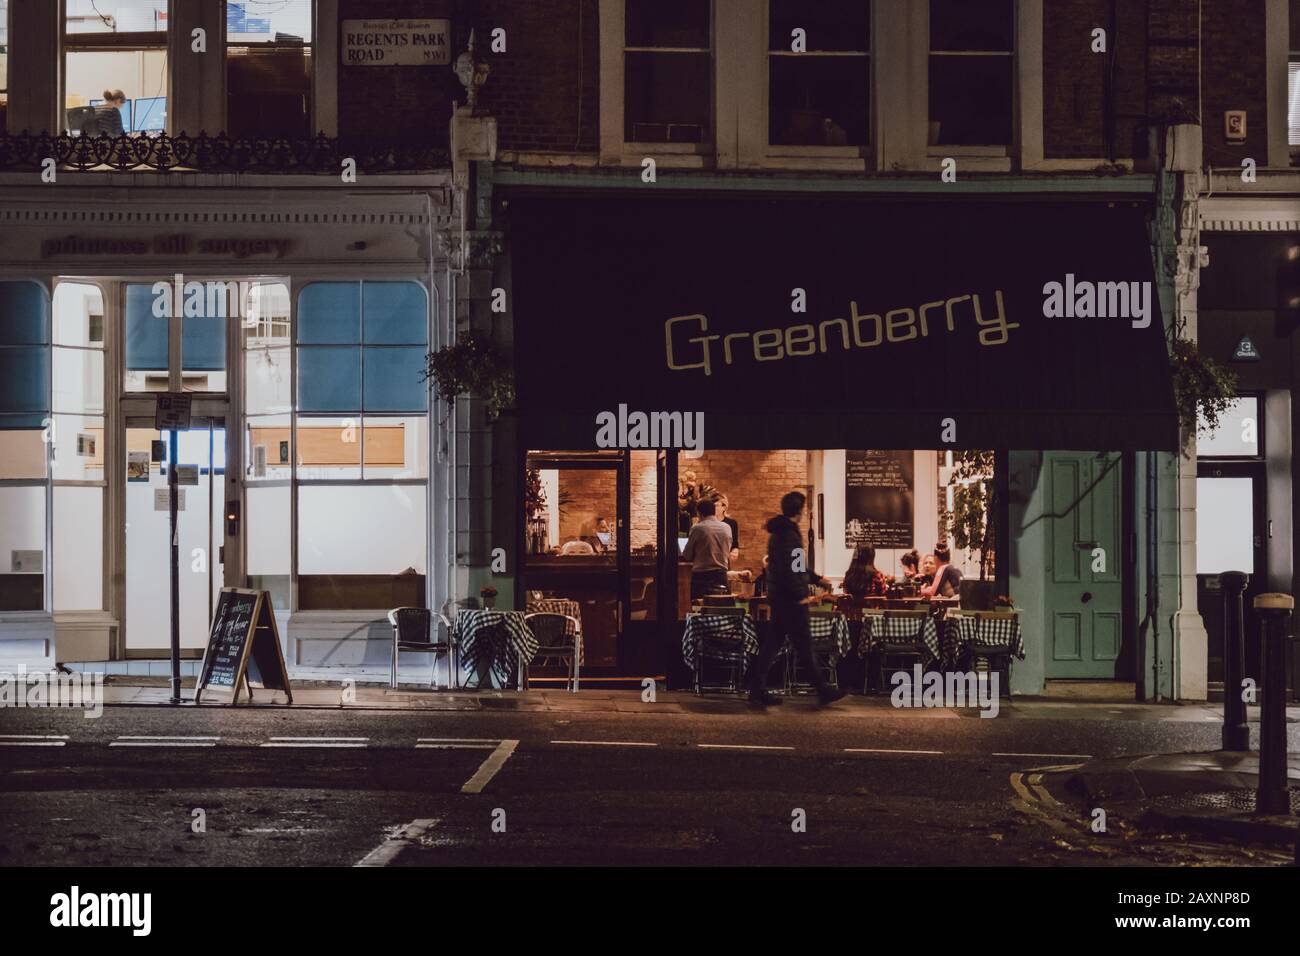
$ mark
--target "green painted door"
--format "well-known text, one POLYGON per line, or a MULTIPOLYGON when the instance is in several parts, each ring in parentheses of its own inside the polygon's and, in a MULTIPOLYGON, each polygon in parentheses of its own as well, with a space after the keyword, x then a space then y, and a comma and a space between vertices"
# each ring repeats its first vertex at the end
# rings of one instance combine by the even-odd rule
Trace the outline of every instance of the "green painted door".
POLYGON ((1049 452, 1045 457, 1049 519, 1047 583, 1047 678, 1114 679, 1122 640, 1121 523, 1121 456, 1115 452, 1100 458, 1090 453, 1049 452))

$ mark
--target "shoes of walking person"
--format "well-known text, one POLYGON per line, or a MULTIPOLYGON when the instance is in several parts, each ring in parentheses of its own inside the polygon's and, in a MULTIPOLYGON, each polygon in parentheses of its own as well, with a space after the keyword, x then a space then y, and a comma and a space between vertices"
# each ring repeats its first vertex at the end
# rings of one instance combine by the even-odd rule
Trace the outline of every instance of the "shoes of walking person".
POLYGON ((783 703, 781 699, 773 696, 769 693, 765 691, 759 693, 750 693, 748 701, 751 705, 764 707, 768 706, 779 705, 783 703))
POLYGON ((819 703, 823 706, 833 703, 845 697, 847 692, 841 689, 829 688, 826 690, 818 692, 819 703))

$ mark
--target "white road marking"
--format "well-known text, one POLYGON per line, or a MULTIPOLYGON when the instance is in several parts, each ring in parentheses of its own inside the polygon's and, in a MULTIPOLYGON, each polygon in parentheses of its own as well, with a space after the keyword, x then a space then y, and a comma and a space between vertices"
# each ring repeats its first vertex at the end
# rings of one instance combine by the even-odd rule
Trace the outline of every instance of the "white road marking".
POLYGON ((845 748, 843 752, 850 753, 874 753, 897 754, 922 755, 943 755, 943 751, 917 750, 890 749, 855 748, 845 748))
POLYGON ((791 746, 756 745, 748 744, 707 744, 701 743, 696 746, 706 749, 739 749, 754 750, 777 751, 793 751, 795 748, 791 746))
POLYGON ((418 738, 415 747, 419 749, 485 749, 494 750, 501 743, 500 739, 462 738, 418 738))
POLYGON ((406 847, 414 844, 423 834, 437 825, 438 819, 419 819, 405 825, 353 866, 358 867, 382 867, 387 865, 406 847))
POLYGON ((994 752, 991 756, 1008 757, 1044 758, 1061 759, 1092 759, 1092 755, 1076 754, 1044 753, 1010 753, 994 752))
POLYGON ((69 736, 65 735, 23 735, 13 734, 11 735, 0 735, 0 746, 17 747, 25 746, 32 747, 64 747, 69 736))
POLYGON ((628 741, 601 741, 556 739, 550 741, 551 744, 562 745, 607 746, 626 746, 657 747, 658 743, 652 742, 628 741))
POLYGON ((217 746, 214 742, 174 740, 176 741, 112 741, 108 747, 162 748, 193 747, 204 748, 217 746))
POLYGON ((43 735, 21 734, 0 734, 0 740, 65 740, 69 739, 68 735, 43 735))
POLYGON ((366 737, 271 737, 269 742, 261 744, 260 748, 329 749, 363 749, 367 747, 370 738, 366 737))
POLYGON ((516 740, 503 740, 485 760, 473 776, 462 786, 461 793, 480 793, 499 771, 517 747, 520 741, 516 740))

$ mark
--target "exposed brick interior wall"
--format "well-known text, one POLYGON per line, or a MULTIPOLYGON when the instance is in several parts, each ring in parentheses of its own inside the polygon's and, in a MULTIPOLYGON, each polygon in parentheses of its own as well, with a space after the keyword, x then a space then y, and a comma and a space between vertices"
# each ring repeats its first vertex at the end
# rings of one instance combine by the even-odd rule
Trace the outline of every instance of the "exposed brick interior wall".
MULTIPOLYGON (((464 100, 464 91, 449 65, 428 67, 406 66, 347 66, 340 64, 338 83, 339 130, 344 137, 401 138, 410 142, 447 146, 449 136, 449 125, 454 100, 464 100)), ((461 0, 340 0, 338 30, 342 29, 341 20, 348 19, 445 18, 451 19, 452 35, 451 62, 466 47, 469 20, 464 11, 467 5, 461 0)))
POLYGON ((611 469, 590 470, 570 469, 560 471, 559 486, 561 495, 572 499, 560 511, 558 541, 552 542, 552 546, 557 546, 581 536, 581 532, 597 517, 604 516, 613 529, 616 515, 616 473, 611 469))
POLYGON ((1253 157, 1261 167, 1267 164, 1268 140, 1266 93, 1267 85, 1265 12, 1265 0, 1204 0, 1202 34, 1202 64, 1204 88, 1203 141, 1205 161, 1213 165, 1239 166, 1242 158, 1253 157), (1225 134, 1224 111, 1247 110, 1247 139, 1243 145, 1228 145, 1225 134))
POLYGON ((1139 139, 1143 116, 1146 112, 1147 4, 1144 0, 1121 0, 1116 6, 1116 23, 1111 27, 1111 0, 1045 0, 1043 15, 1043 61, 1044 65, 1043 114, 1044 155, 1048 158, 1105 158, 1107 154, 1106 135, 1106 77, 1110 56, 1092 52, 1092 31, 1099 27, 1107 30, 1108 49, 1114 53, 1114 155, 1120 159, 1146 155, 1146 139, 1139 139))
MULTIPOLYGON (((800 450, 777 450, 773 451, 706 451, 701 458, 679 458, 679 475, 683 478, 693 472, 696 481, 711 485, 727 496, 730 508, 729 515, 738 522, 741 540, 739 560, 733 565, 733 570, 749 569, 755 573, 761 570, 767 543, 766 522, 779 511, 780 497, 790 490, 803 490, 808 481, 807 452, 800 450)), ((805 511, 805 533, 807 528, 805 511)))
POLYGON ((599 37, 597 0, 479 0, 475 17, 479 51, 491 65, 491 74, 481 93, 480 105, 498 120, 498 147, 503 150, 576 152, 597 150, 599 131, 599 37), (497 26, 506 30, 506 53, 491 53, 486 39, 497 26))

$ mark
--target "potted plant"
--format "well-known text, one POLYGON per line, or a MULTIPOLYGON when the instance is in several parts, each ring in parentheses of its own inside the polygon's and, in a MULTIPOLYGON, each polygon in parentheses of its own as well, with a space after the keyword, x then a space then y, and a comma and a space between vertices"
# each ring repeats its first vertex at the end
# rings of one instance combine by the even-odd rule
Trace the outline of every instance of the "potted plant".
POLYGON ((497 588, 488 585, 481 588, 479 593, 485 608, 490 609, 495 608, 495 600, 498 594, 497 588))
POLYGON ((995 495, 993 479, 994 465, 994 453, 990 451, 966 450, 954 452, 952 476, 949 483, 953 486, 953 510, 947 518, 955 547, 964 550, 978 550, 980 555, 980 580, 985 581, 994 558, 994 523, 990 518, 995 506, 995 495))
POLYGON ((678 514, 679 534, 685 536, 689 534, 692 523, 698 516, 698 505, 701 501, 710 500, 716 493, 716 488, 706 483, 697 481, 697 477, 694 471, 689 470, 684 473, 679 481, 678 514))
POLYGON ((486 336, 473 332, 460 332, 456 343, 427 354, 423 380, 434 380, 440 398, 452 406, 460 395, 469 394, 484 399, 488 421, 494 421, 504 409, 512 405, 515 399, 513 366, 508 355, 494 345, 486 336))

